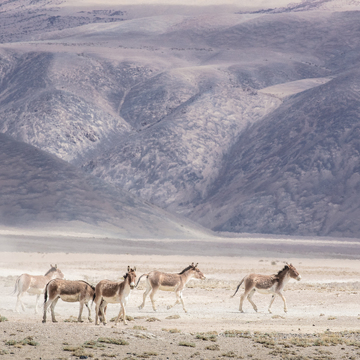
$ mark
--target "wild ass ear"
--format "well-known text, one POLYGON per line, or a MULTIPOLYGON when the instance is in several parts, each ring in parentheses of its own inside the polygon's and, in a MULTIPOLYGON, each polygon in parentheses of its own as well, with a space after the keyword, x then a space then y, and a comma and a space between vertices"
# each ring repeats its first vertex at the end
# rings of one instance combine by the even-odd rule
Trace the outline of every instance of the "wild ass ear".
POLYGON ((57 269, 57 265, 56 263, 54 267, 57 269))
POLYGON ((191 266, 194 267, 194 262, 192 262, 191 266))
POLYGON ((50 267, 53 268, 53 266, 54 265, 50 264, 50 267))
POLYGON ((128 266, 127 271, 128 273, 130 270, 130 266, 128 266))
POLYGON ((136 271, 136 265, 134 268, 134 271, 136 271))
POLYGON ((196 268, 198 264, 197 262, 196 265, 194 267, 196 268))

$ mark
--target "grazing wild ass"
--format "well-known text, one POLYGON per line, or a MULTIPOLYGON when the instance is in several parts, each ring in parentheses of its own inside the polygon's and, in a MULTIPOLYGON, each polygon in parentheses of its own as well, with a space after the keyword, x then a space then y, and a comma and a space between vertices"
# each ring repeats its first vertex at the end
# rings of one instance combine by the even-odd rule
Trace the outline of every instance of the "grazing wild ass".
POLYGON ((146 298, 151 290, 150 297, 154 311, 156 311, 154 296, 157 290, 170 291, 175 292, 176 296, 176 301, 174 305, 166 307, 169 309, 177 304, 181 303, 185 312, 187 312, 184 303, 182 296, 182 292, 184 289, 187 282, 192 278, 204 280, 206 278, 201 271, 197 267, 198 264, 193 263, 178 274, 166 273, 158 271, 151 271, 150 273, 141 275, 136 286, 138 285, 142 277, 146 275, 146 282, 147 288, 143 295, 143 303, 139 307, 140 310, 145 306, 145 302, 146 298))
POLYGON ((35 307, 35 313, 38 313, 38 304, 40 295, 44 293, 47 283, 51 280, 55 278, 64 278, 64 276, 60 269, 58 269, 56 263, 55 266, 51 265, 49 270, 47 271, 45 275, 40 275, 36 276, 27 274, 23 274, 18 277, 15 284, 15 288, 13 294, 17 293, 16 311, 19 312, 19 305, 21 304, 23 311, 26 311, 23 303, 21 300, 22 297, 26 292, 37 295, 35 307))
POLYGON ((91 323, 91 311, 88 305, 89 301, 94 299, 95 291, 95 287, 82 280, 76 281, 67 280, 59 279, 53 279, 46 285, 44 297, 44 302, 43 323, 47 322, 46 321, 46 315, 48 307, 51 306, 51 310, 52 322, 57 322, 55 318, 55 314, 54 310, 58 300, 61 299, 66 302, 80 302, 80 307, 79 311, 78 322, 82 322, 82 314, 84 303, 88 310, 88 319, 91 323))
POLYGON ((129 299, 131 290, 135 289, 136 275, 136 266, 132 270, 129 265, 127 272, 124 276, 124 281, 120 282, 115 282, 108 280, 103 280, 98 283, 95 288, 95 297, 94 301, 96 314, 95 325, 99 325, 99 317, 105 326, 107 324, 104 308, 105 310, 108 303, 120 303, 120 310, 117 318, 114 325, 116 325, 120 319, 122 314, 125 326, 127 324, 125 307, 129 299))
POLYGON ((267 294, 272 294, 272 298, 269 305, 268 311, 271 313, 271 307, 275 299, 275 295, 279 295, 282 299, 284 303, 284 312, 287 313, 287 307, 286 300, 282 292, 285 286, 290 279, 293 278, 299 281, 302 278, 298 272, 292 264, 286 264, 283 269, 276 274, 272 275, 268 275, 250 274, 244 277, 239 284, 233 296, 233 298, 244 281, 245 287, 245 292, 241 295, 240 302, 239 311, 243 312, 242 305, 243 307, 243 302, 246 296, 256 312, 257 308, 255 304, 252 300, 252 297, 257 289, 259 293, 267 294))

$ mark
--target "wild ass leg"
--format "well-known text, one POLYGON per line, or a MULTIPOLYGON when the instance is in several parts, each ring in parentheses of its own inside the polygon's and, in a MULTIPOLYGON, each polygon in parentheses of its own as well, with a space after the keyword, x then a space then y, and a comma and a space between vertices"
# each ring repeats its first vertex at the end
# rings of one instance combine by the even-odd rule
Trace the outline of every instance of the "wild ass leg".
POLYGON ((39 313, 38 312, 39 303, 40 295, 42 294, 38 294, 36 299, 35 310, 35 314, 39 313))
POLYGON ((257 313, 258 310, 256 305, 252 300, 252 298, 256 290, 255 288, 253 289, 252 289, 247 297, 248 301, 252 304, 253 308, 257 313))
POLYGON ((51 309, 52 322, 55 323, 57 323, 57 321, 55 317, 55 312, 54 310, 57 303, 59 299, 59 297, 57 297, 52 303, 50 307, 51 309))
POLYGON ((95 301, 95 325, 99 325, 99 310, 101 315, 103 320, 104 320, 104 316, 102 310, 100 310, 100 302, 102 305, 102 299, 100 298, 96 298, 95 301))
POLYGON ((145 305, 145 301, 147 296, 152 289, 151 284, 150 286, 148 279, 147 281, 147 287, 143 295, 143 302, 139 307, 139 309, 143 309, 145 305))
POLYGON ((88 311, 88 318, 89 322, 92 322, 91 315, 91 310, 88 304, 88 302, 86 302, 85 305, 87 307, 88 311))
POLYGON ((271 308, 272 305, 275 299, 275 294, 273 294, 270 302, 268 310, 270 314, 272 313, 271 308))
POLYGON ((43 318, 42 322, 45 323, 46 323, 46 319, 48 307, 52 304, 53 300, 49 298, 48 299, 44 304, 43 309, 43 318))
MULTIPOLYGON (((244 312, 243 309, 243 305, 244 299, 248 296, 250 292, 253 288, 254 287, 246 288, 245 286, 245 290, 244 292, 241 296, 240 298, 240 302, 239 311, 243 313, 244 312)), ((250 297, 251 299, 251 296, 250 297)))
POLYGON ((284 303, 284 311, 286 314, 288 310, 287 309, 287 305, 286 300, 282 292, 279 292, 279 294, 282 299, 284 303))
POLYGON ((19 305, 21 305, 23 311, 25 311, 25 308, 23 303, 21 299, 24 294, 24 292, 19 292, 17 296, 16 311, 16 312, 20 313, 19 309, 19 305))
POLYGON ((182 293, 181 291, 177 291, 175 292, 176 296, 176 303, 175 301, 174 305, 170 305, 166 308, 169 309, 170 309, 176 305, 182 303, 184 311, 187 312, 187 311, 184 304, 182 297, 182 293))
POLYGON ((186 310, 182 295, 182 292, 180 292, 179 296, 180 294, 180 299, 184 310, 186 314, 187 312, 187 310, 186 310))
POLYGON ((126 315, 125 306, 121 301, 120 304, 120 310, 117 318, 115 322, 115 325, 120 321, 121 317, 122 316, 123 316, 123 320, 125 325, 127 325, 126 315))
POLYGON ((103 298, 100 303, 100 305, 97 305, 95 310, 96 312, 96 319, 95 324, 98 325, 99 323, 99 317, 101 322, 102 321, 105 326, 107 324, 106 315, 106 309, 107 303, 103 298))
POLYGON ((157 311, 155 303, 155 301, 154 297, 158 289, 157 288, 153 288, 150 294, 150 299, 152 303, 153 310, 156 311, 157 311))
POLYGON ((78 322, 83 322, 82 319, 82 314, 84 303, 84 301, 80 301, 79 304, 80 302, 79 311, 78 322))

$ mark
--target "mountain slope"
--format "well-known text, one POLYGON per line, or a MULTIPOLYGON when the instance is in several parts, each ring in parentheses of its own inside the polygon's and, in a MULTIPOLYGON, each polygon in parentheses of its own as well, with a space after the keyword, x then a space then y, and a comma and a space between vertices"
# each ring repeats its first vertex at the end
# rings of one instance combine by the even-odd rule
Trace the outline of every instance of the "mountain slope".
MULTIPOLYGON (((350 77, 357 78, 360 55, 359 6, 357 2, 342 0, 297 1, 293 3, 282 0, 243 2, 239 5, 198 6, 166 6, 150 3, 139 6, 122 5, 113 0, 97 3, 84 0, 18 0, 0 4, 0 21, 3 25, 0 49, 0 132, 54 155, 108 184, 129 193, 175 214, 181 214, 215 230, 307 235, 360 236, 355 223, 348 224, 352 209, 357 209, 356 180, 357 166, 341 167, 350 162, 349 152, 341 150, 342 139, 334 139, 338 160, 330 159, 331 175, 325 175, 327 157, 333 156, 332 143, 322 140, 322 136, 332 139, 337 134, 347 137, 342 121, 351 121, 350 129, 356 128, 359 89, 350 77), (340 194, 341 200, 334 200, 326 190, 326 180, 334 193, 340 194), (341 182, 356 181, 342 191, 336 189, 341 182), (290 171, 294 166, 302 170, 294 175, 290 171), (316 139, 316 151, 311 148, 311 139, 316 139), (319 157, 320 164, 317 170, 308 164, 317 163, 319 157), (294 160, 294 154, 304 154, 294 160)), ((349 147, 353 159, 357 159, 356 143, 352 140, 349 147)), ((116 218, 109 205, 109 218, 116 218)), ((76 214, 87 214, 86 206, 76 214)), ((104 208, 102 219, 107 218, 104 208)))
POLYGON ((358 220, 360 215, 360 169, 359 165, 360 151, 360 95, 359 88, 360 72, 354 69, 325 84, 297 95, 290 99, 265 119, 243 132, 238 141, 224 160, 224 166, 220 172, 218 181, 211 190, 211 195, 191 213, 191 218, 215 230, 226 231, 306 235, 359 237, 360 227, 358 220))
POLYGON ((4 227, 43 230, 65 233, 91 233, 122 238, 189 238, 205 236, 202 228, 195 225, 167 214, 154 206, 145 203, 121 190, 117 190, 105 184, 100 180, 92 176, 87 175, 73 166, 55 157, 26 144, 15 141, 0 133, 0 226, 4 227))

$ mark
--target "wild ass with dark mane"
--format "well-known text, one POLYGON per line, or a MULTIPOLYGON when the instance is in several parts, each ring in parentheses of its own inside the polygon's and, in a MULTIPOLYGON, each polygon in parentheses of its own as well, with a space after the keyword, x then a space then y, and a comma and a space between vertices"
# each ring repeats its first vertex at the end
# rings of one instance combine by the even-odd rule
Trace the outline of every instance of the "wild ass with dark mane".
POLYGON ((82 322, 82 314, 84 303, 88 310, 88 319, 91 323, 91 311, 88 305, 89 301, 94 299, 95 291, 95 287, 82 280, 75 281, 59 279, 53 279, 46 285, 44 297, 44 302, 43 323, 47 322, 46 321, 46 315, 48 307, 51 306, 51 310, 52 322, 56 322, 54 309, 59 299, 61 299, 66 302, 80 302, 80 307, 79 311, 78 322, 82 322))
POLYGON ((101 320, 105 326, 107 324, 105 311, 108 303, 120 303, 120 310, 117 318, 115 322, 115 326, 119 321, 122 315, 125 326, 127 324, 125 307, 129 299, 131 291, 135 288, 136 276, 136 266, 132 270, 129 265, 127 272, 124 276, 124 281, 120 282, 116 282, 108 280, 103 280, 98 283, 95 288, 95 297, 94 301, 96 314, 95 325, 99 325, 99 316, 101 320))
POLYGON ((283 294, 283 290, 285 286, 291 278, 295 279, 300 281, 301 277, 298 272, 292 264, 286 264, 283 269, 276 274, 272 275, 268 275, 250 274, 245 276, 238 285, 234 294, 232 296, 233 298, 244 281, 245 287, 245 292, 241 295, 240 302, 239 311, 243 313, 243 302, 246 296, 253 307, 256 312, 258 308, 252 300, 252 297, 256 290, 263 294, 272 294, 272 298, 269 305, 268 311, 271 313, 271 307, 275 299, 275 295, 279 295, 282 299, 284 303, 284 312, 287 313, 287 307, 286 300, 283 294))
POLYGON ((17 293, 16 311, 19 312, 19 305, 21 304, 23 312, 25 310, 24 304, 21 299, 26 292, 37 295, 35 307, 35 313, 38 313, 38 304, 40 297, 44 292, 46 286, 49 281, 55 278, 64 278, 64 276, 60 269, 58 269, 56 263, 55 266, 51 265, 49 270, 47 271, 45 275, 30 275, 26 273, 23 274, 18 277, 15 284, 15 288, 13 294, 17 293))
POLYGON ((197 264, 193 263, 177 274, 167 273, 156 271, 151 271, 150 273, 141 275, 136 286, 138 285, 142 277, 146 275, 146 282, 147 288, 143 295, 143 303, 139 307, 140 310, 145 306, 145 302, 146 298, 151 290, 150 297, 152 304, 153 310, 156 311, 154 296, 158 290, 169 291, 175 292, 176 296, 176 301, 174 305, 170 305, 166 308, 169 309, 177 304, 181 303, 185 312, 187 312, 182 296, 182 292, 190 279, 193 278, 204 280, 205 278, 204 274, 197 268, 197 264))

